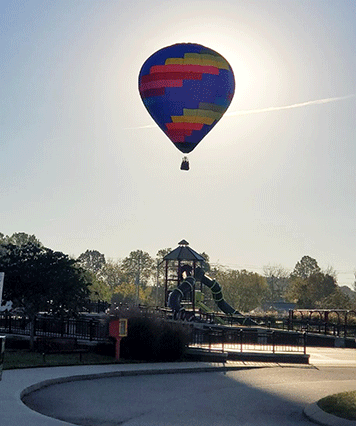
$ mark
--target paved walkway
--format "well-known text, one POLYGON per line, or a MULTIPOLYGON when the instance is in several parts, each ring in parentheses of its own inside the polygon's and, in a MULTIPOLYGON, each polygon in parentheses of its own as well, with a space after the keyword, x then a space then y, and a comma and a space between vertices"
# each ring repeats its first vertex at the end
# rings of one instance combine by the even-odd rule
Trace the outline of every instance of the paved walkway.
POLYGON ((289 425, 312 424, 302 415, 303 409, 310 418, 325 425, 337 426, 356 425, 356 423, 344 420, 325 414, 313 403, 322 396, 340 391, 356 389, 356 351, 351 349, 334 349, 316 348, 307 350, 310 355, 310 366, 293 366, 236 362, 225 365, 191 362, 187 363, 137 364, 46 368, 4 371, 0 387, 0 426, 50 426, 69 425, 68 419, 89 426, 103 425, 108 426, 120 424, 116 413, 109 415, 112 409, 107 407, 107 393, 121 395, 114 405, 122 417, 122 424, 129 426, 163 425, 170 426, 193 424, 198 425, 215 424, 213 420, 220 426, 239 425, 289 425), (45 403, 44 412, 49 409, 60 409, 59 415, 64 421, 49 417, 32 410, 23 403, 21 397, 38 404, 43 396, 45 403), (94 418, 79 411, 91 409, 96 413, 101 412, 101 417, 94 418), (85 406, 75 405, 75 395, 85 395, 81 403, 85 406), (152 409, 165 401, 163 414, 152 409), (52 398, 57 388, 57 397, 62 398, 62 403, 52 398), (207 421, 199 413, 199 409, 209 416, 207 421), (75 406, 76 419, 69 408, 75 406), (239 403, 238 416, 233 411, 239 403), (218 411, 226 414, 214 417, 218 411), (142 393, 143 385, 149 391, 142 393), (215 374, 222 370, 226 374, 215 374), (195 374, 205 370, 205 374, 195 374), (280 417, 285 413, 285 418, 280 417))

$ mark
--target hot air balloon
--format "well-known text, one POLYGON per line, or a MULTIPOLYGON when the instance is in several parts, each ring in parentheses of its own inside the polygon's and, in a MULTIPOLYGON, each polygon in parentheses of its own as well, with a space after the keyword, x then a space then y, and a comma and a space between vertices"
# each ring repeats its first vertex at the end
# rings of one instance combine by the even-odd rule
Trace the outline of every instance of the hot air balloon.
MULTIPOLYGON (((217 123, 230 105, 234 94, 235 82, 232 68, 225 58, 213 50, 198 44, 182 43, 166 47, 161 49, 148 58, 142 66, 139 76, 139 91, 144 104, 149 113, 157 124, 173 143, 182 153, 187 154, 192 151, 217 123)), ((189 170, 189 161, 185 155, 181 166, 181 170, 189 170)))

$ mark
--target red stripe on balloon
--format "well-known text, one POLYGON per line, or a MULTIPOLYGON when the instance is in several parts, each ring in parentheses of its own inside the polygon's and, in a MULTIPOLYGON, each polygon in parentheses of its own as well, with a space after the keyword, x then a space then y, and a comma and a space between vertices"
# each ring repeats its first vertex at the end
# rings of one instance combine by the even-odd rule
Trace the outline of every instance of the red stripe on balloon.
POLYGON ((167 129, 172 130, 201 130, 204 124, 200 123, 181 122, 177 122, 175 123, 166 123, 166 125, 167 129))
POLYGON ((192 134, 192 130, 186 129, 177 129, 179 130, 173 129, 167 129, 166 132, 167 134, 172 135, 179 136, 177 135, 190 136, 192 134))
POLYGON ((185 137, 187 136, 191 136, 192 132, 192 130, 166 130, 166 135, 170 138, 172 142, 185 142, 185 137))
POLYGON ((142 99, 144 99, 148 97, 159 96, 163 96, 165 93, 165 89, 163 86, 162 88, 152 89, 150 89, 143 91, 140 90, 140 92, 142 99))
POLYGON ((153 81, 146 83, 142 83, 140 86, 140 92, 142 89, 142 91, 164 87, 182 87, 183 85, 183 80, 156 80, 158 81, 153 81))
POLYGON ((166 133, 170 140, 175 143, 181 143, 185 142, 185 137, 186 135, 182 133, 170 132, 167 131, 166 133))
POLYGON ((203 73, 210 74, 219 75, 219 68, 213 66, 191 65, 155 65, 157 66, 152 66, 150 69, 150 74, 158 73, 175 72, 184 72, 203 73))
POLYGON ((140 84, 148 83, 152 81, 161 80, 200 80, 202 79, 202 73, 184 72, 168 72, 166 73, 159 73, 149 74, 142 76, 140 80, 140 84))

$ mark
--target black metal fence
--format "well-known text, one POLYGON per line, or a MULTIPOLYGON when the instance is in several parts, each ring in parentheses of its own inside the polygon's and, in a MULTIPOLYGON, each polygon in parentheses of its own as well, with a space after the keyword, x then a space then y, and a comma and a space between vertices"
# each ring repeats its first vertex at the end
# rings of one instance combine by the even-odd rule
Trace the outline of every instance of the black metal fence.
MULTIPOLYGON (((100 321, 93 319, 80 318, 76 319, 57 319, 49 317, 37 317, 35 321, 34 328, 35 336, 54 337, 75 337, 79 339, 93 341, 103 341, 107 339, 109 335, 108 330, 108 325, 100 321)), ((30 331, 31 325, 28 317, 24 317, 8 315, 2 315, 0 318, 0 332, 9 334, 30 335, 30 331)))
POLYGON ((204 327, 206 328, 192 328, 191 339, 190 346, 204 348, 211 350, 251 352, 257 352, 261 351, 275 353, 297 352, 306 354, 306 334, 282 332, 262 329, 257 329, 217 328, 204 327))
POLYGON ((347 338, 356 338, 356 326, 354 325, 335 324, 304 319, 302 320, 295 320, 290 324, 289 329, 291 330, 302 331, 308 333, 313 333, 326 335, 331 336, 347 338))
MULTIPOLYGON (((221 327, 201 324, 197 326, 188 322, 179 322, 189 328, 190 346, 204 348, 212 350, 222 350, 246 352, 257 351, 276 353, 297 352, 306 354, 306 333, 290 332, 265 328, 255 328, 221 327)), ((38 316, 35 321, 34 328, 34 336, 49 337, 74 337, 78 339, 90 341, 105 341, 109 338, 108 324, 97 319, 81 317, 76 319, 57 319, 52 317, 38 316)), ((31 326, 28 316, 0 315, 0 333, 13 334, 29 336, 31 331, 31 326)))

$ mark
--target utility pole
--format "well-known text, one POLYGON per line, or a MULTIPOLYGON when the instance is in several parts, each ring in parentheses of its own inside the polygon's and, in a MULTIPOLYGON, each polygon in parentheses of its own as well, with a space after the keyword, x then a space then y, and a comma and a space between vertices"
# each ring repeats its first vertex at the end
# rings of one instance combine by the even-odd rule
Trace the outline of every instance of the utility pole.
POLYGON ((275 278, 273 274, 271 277, 271 289, 272 305, 272 311, 274 308, 274 278, 275 278))
POLYGON ((0 272, 0 307, 2 303, 3 287, 4 281, 4 277, 5 273, 4 272, 0 272))
POLYGON ((140 298, 139 297, 140 276, 141 274, 141 255, 140 253, 138 258, 138 262, 137 267, 138 265, 137 272, 135 281, 136 287, 136 305, 139 305, 140 298))
POLYGON ((157 270, 156 281, 155 298, 155 305, 157 308, 158 304, 158 296, 159 278, 159 269, 161 265, 164 261, 162 259, 161 263, 158 259, 157 262, 157 270))

